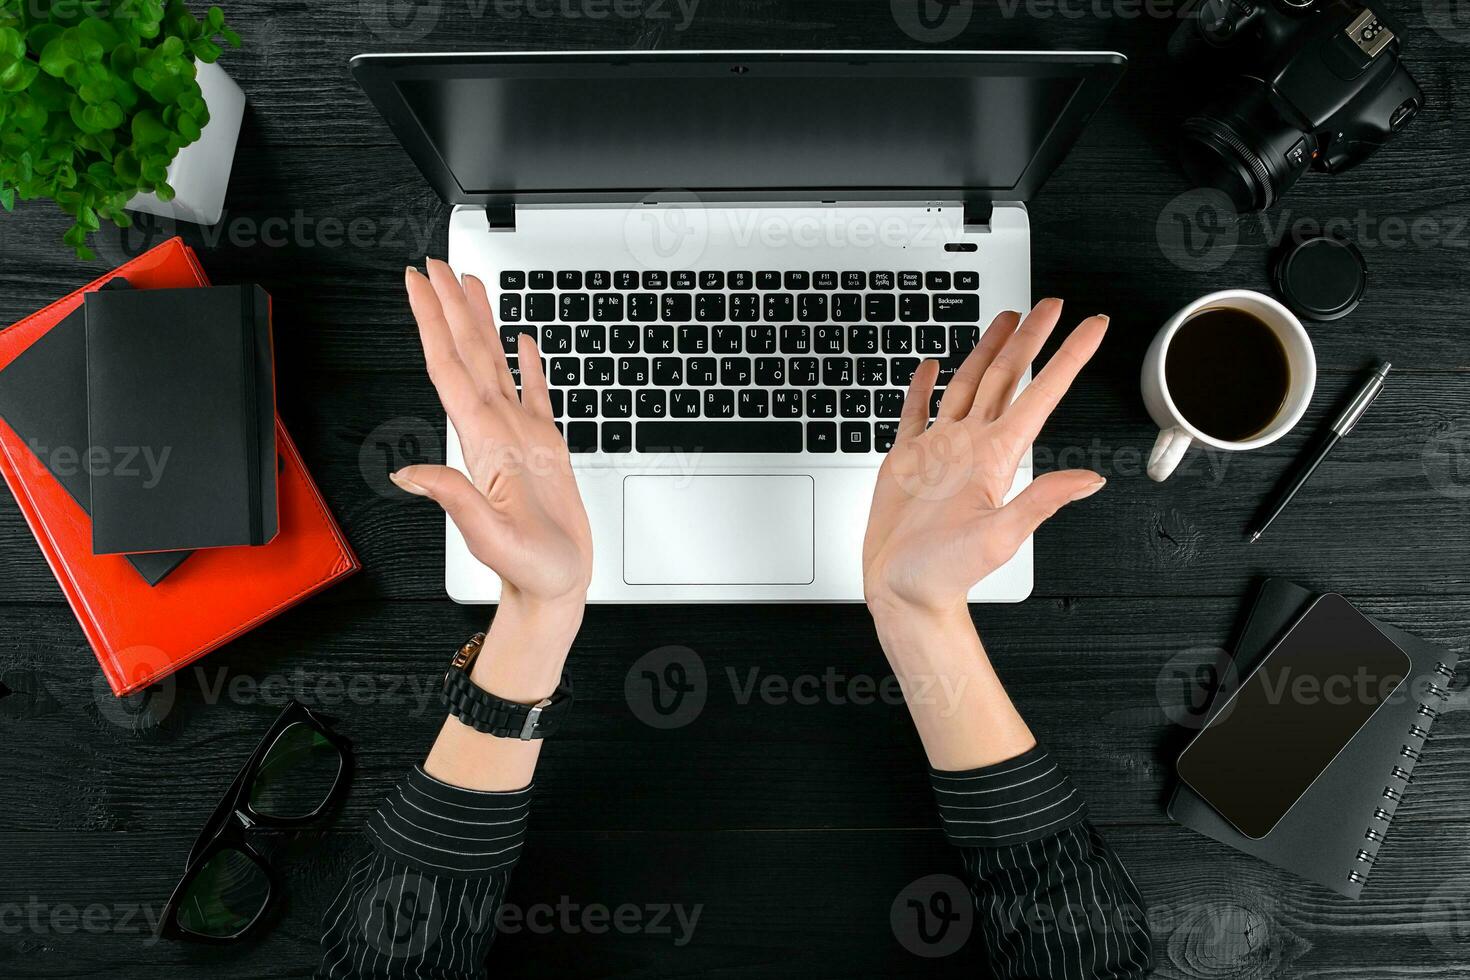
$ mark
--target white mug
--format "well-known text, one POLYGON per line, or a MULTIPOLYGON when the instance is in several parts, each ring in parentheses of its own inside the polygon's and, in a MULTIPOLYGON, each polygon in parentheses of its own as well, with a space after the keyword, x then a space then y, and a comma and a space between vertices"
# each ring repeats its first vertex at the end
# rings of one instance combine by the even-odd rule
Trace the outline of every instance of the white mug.
POLYGON ((1315 387, 1316 365, 1312 344, 1302 324, 1287 308, 1271 297, 1251 290, 1233 289, 1205 295, 1177 312, 1156 335, 1145 357, 1142 372, 1142 390, 1147 411, 1161 430, 1146 465, 1149 478, 1161 482, 1172 474, 1195 441, 1224 451, 1243 451, 1265 446, 1278 440, 1295 426, 1309 406, 1315 387), (1239 309, 1254 316, 1274 331, 1287 354, 1291 385, 1279 413, 1264 430, 1248 440, 1224 441, 1206 434, 1183 417, 1170 394, 1165 374, 1166 355, 1171 341, 1183 323, 1204 310, 1213 308, 1239 309))

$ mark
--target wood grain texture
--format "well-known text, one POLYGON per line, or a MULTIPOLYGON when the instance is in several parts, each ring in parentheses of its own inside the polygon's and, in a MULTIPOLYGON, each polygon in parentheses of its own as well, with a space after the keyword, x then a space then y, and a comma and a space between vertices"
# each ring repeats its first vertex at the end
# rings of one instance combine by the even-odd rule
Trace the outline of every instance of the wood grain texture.
MULTIPOLYGON (((1200 270, 1169 234, 1187 188, 1174 163, 1176 121, 1198 101, 1164 54, 1177 15, 1127 17, 1128 0, 980 4, 951 48, 1113 48, 1131 59, 1122 85, 1032 208, 1035 293, 1065 296, 1071 313, 1111 312, 1109 341, 1038 443, 1038 469, 1093 465, 1111 480, 1101 497, 1063 512, 1037 536, 1037 596, 1023 605, 974 610, 998 667, 1032 724, 1076 780, 1152 904, 1161 978, 1367 980, 1470 975, 1470 864, 1464 849, 1470 737, 1463 689, 1450 702, 1361 901, 1352 904, 1168 823, 1161 809, 1195 685, 1224 647, 1252 584, 1267 573, 1346 593, 1367 611, 1463 653, 1470 642, 1470 280, 1470 197, 1464 189, 1470 61, 1447 0, 1394 0, 1430 107, 1395 144, 1350 174, 1306 177, 1271 215, 1222 228, 1214 269, 1200 270), (1352 318, 1310 328, 1323 373, 1306 426, 1252 456, 1193 456, 1186 472, 1156 487, 1140 471, 1153 435, 1137 392, 1138 361, 1157 324, 1194 296, 1228 285, 1267 289, 1269 258, 1282 239, 1329 221, 1351 228, 1371 264, 1370 291, 1352 318), (1278 525, 1256 546, 1240 540, 1246 521, 1364 367, 1379 357, 1397 364, 1385 395, 1278 525)), ((402 266, 444 252, 448 216, 351 80, 346 62, 359 51, 704 48, 911 48, 883 0, 700 0, 686 25, 674 0, 641 0, 641 16, 569 17, 544 0, 326 0, 313 4, 234 0, 226 11, 248 42, 224 62, 251 97, 223 224, 210 230, 159 222, 101 236, 102 263, 76 263, 58 243, 66 222, 43 203, 0 216, 0 323, 13 321, 171 234, 184 234, 217 282, 260 282, 274 295, 282 415, 366 566, 365 572, 135 699, 113 700, 14 504, 0 499, 0 976, 255 979, 311 975, 319 918, 361 846, 353 830, 427 744, 440 716, 432 693, 448 651, 488 615, 443 599, 441 517, 386 484, 387 465, 440 453, 444 429, 400 291, 402 266), (268 841, 286 878, 290 908, 264 941, 224 951, 150 943, 138 923, 162 905, 193 835, 258 734, 291 695, 335 715, 356 746, 355 783, 342 811, 318 831, 268 841)), ((593 608, 574 657, 580 703, 541 767, 531 843, 511 895, 518 909, 678 905, 703 909, 689 942, 647 929, 597 935, 575 925, 504 934, 496 956, 504 977, 915 977, 984 975, 978 946, 932 961, 905 948, 889 917, 896 896, 916 878, 959 870, 938 835, 920 750, 902 707, 880 694, 887 670, 861 607, 593 608), (671 644, 689 649, 708 678, 703 711, 669 731, 641 722, 640 656, 671 644)))

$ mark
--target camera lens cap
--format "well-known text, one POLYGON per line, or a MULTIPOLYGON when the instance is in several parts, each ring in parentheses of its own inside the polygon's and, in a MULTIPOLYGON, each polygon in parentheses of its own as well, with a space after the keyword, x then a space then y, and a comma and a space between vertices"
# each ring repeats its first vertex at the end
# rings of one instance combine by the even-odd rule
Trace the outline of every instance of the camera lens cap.
POLYGON ((1275 290, 1290 309, 1302 318, 1319 322, 1334 321, 1347 315, 1357 308, 1367 286, 1367 264, 1359 248, 1349 239, 1323 235, 1307 238, 1287 248, 1276 261, 1273 276, 1275 290))

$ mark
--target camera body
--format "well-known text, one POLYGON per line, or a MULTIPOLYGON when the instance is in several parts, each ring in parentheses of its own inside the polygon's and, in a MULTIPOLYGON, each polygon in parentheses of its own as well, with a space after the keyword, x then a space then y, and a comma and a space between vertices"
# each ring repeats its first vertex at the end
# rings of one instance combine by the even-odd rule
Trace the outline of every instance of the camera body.
POLYGON ((1216 88, 1218 96, 1183 124, 1182 164, 1194 183, 1224 191, 1242 214, 1273 205, 1309 168, 1335 174, 1360 163, 1393 138, 1421 110, 1424 94, 1401 61, 1402 35, 1396 25, 1353 0, 1205 0, 1177 31, 1173 46, 1175 59, 1187 63, 1216 88))

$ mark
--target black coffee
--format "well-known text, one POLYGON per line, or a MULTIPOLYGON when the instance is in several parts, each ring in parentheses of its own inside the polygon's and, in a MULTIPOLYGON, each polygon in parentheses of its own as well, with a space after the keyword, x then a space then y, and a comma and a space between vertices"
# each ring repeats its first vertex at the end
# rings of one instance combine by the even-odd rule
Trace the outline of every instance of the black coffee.
POLYGON ((1213 308, 1200 311, 1182 325, 1170 341, 1165 360, 1165 379, 1171 397, 1183 417, 1202 432, 1223 441, 1244 441, 1264 431, 1281 411, 1290 389, 1290 370, 1287 352, 1274 330, 1255 316, 1237 309, 1213 308))

